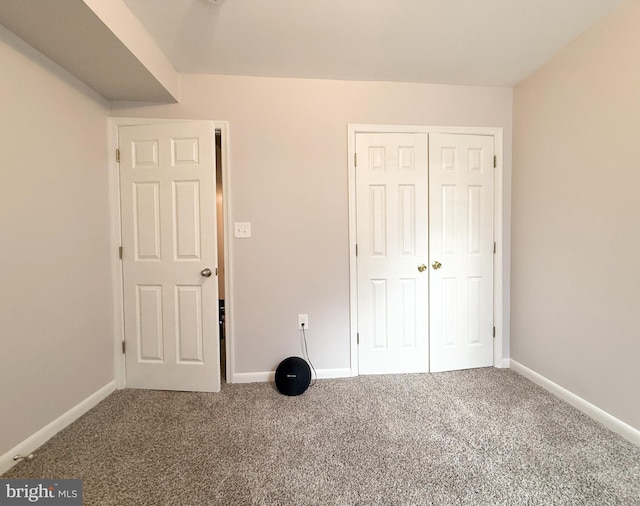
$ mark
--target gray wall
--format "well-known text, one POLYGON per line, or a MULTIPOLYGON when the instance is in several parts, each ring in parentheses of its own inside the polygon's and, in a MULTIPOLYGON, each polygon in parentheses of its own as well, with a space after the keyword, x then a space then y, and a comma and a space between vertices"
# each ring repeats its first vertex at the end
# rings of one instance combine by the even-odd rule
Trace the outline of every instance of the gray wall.
POLYGON ((640 57, 640 3, 626 0, 612 15, 572 43, 535 74, 515 88, 512 236, 512 311, 511 354, 512 358, 640 430, 640 199, 637 192, 640 185, 640 57))
POLYGON ((414 84, 358 82, 192 75, 183 75, 181 79, 181 104, 163 106, 114 105, 110 115, 118 116, 227 120, 230 126, 230 192, 232 221, 251 221, 253 237, 248 240, 232 240, 231 249, 233 298, 228 317, 233 318, 235 358, 233 369, 236 373, 261 373, 272 371, 284 357, 302 353, 297 325, 297 313, 309 313, 309 351, 317 369, 332 370, 350 368, 347 125, 353 123, 504 127, 506 207, 505 225, 508 229, 509 195, 511 151, 512 93, 511 88, 491 88, 414 84))
POLYGON ((0 381, 0 456, 113 380, 113 350, 109 248, 108 180, 106 148, 106 104, 93 93, 0 26, 0 136, 2 147, 0 175, 0 381))

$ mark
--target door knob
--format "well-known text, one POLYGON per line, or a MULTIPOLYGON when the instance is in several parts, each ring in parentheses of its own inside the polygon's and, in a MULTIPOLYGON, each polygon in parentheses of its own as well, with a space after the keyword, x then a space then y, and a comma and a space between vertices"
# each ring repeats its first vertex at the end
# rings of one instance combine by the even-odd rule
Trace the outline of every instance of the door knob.
POLYGON ((422 264, 418 266, 418 271, 420 272, 424 272, 427 268, 428 267, 424 264, 422 264))
POLYGON ((432 265, 433 269, 436 270, 440 269, 442 266, 442 264, 440 262, 436 261, 434 261, 432 265))
POLYGON ((212 274, 212 273, 211 269, 207 268, 204 269, 200 272, 202 273, 200 273, 202 277, 206 277, 207 278, 211 276, 212 274))

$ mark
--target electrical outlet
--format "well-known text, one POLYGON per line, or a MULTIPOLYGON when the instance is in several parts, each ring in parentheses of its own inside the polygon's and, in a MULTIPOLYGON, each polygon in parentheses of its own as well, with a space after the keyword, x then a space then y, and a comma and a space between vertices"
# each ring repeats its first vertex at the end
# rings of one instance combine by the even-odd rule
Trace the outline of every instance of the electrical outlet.
POLYGON ((308 330, 309 328, 309 319, 308 314, 298 314, 298 329, 301 330, 303 329, 308 330))
POLYGON ((234 222, 234 238, 251 238, 251 224, 248 222, 234 222))

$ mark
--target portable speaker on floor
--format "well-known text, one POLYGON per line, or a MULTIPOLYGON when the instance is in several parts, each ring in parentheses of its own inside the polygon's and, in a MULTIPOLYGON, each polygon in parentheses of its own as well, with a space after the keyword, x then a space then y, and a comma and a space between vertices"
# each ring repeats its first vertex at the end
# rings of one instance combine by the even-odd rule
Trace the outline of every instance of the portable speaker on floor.
POLYGON ((290 357, 283 360, 277 367, 275 375, 275 380, 276 386, 280 393, 290 396, 296 396, 302 394, 309 386, 311 379, 311 371, 307 362, 303 359, 299 357, 290 357))

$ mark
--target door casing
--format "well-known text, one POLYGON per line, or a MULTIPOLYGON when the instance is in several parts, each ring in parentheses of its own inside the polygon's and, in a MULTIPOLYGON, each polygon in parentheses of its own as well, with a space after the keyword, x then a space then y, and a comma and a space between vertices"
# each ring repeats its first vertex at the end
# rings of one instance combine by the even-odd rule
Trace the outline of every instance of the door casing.
POLYGON ((503 214, 504 204, 503 174, 504 170, 503 127, 452 127, 389 125, 352 124, 348 126, 349 218, 349 267, 350 277, 349 281, 350 299, 350 359, 351 375, 356 377, 359 373, 357 333, 358 325, 357 313, 358 303, 357 285, 356 230, 356 168, 355 164, 356 142, 356 133, 440 133, 485 135, 494 137, 497 160, 495 171, 494 186, 494 237, 496 244, 496 252, 494 256, 494 293, 493 302, 494 320, 496 329, 494 341, 494 368, 508 367, 508 359, 503 358, 503 351, 509 339, 508 315, 503 298, 503 279, 505 278, 503 214))
MULTIPOLYGON (((191 120, 165 118, 162 119, 110 117, 108 121, 108 155, 109 181, 111 265, 113 298, 112 303, 114 373, 117 389, 126 388, 126 377, 125 356, 122 352, 122 342, 124 334, 124 312, 122 263, 119 257, 119 248, 122 244, 121 229, 119 168, 116 159, 116 150, 119 144, 118 127, 134 125, 186 122, 191 120)), ((225 306, 233 308, 233 288, 231 280, 232 262, 231 243, 228 232, 233 229, 230 208, 230 187, 229 122, 212 120, 215 124, 216 130, 220 130, 222 139, 222 154, 223 204, 225 225, 224 230, 224 262, 225 306)), ((226 381, 230 383, 234 373, 233 311, 229 311, 225 316, 226 366, 226 381)), ((216 313, 218 308, 212 308, 216 313)))

